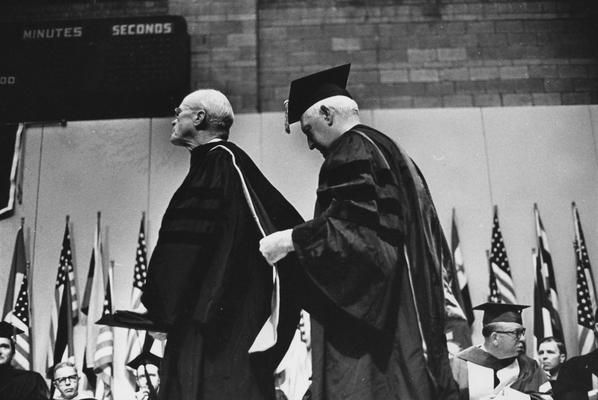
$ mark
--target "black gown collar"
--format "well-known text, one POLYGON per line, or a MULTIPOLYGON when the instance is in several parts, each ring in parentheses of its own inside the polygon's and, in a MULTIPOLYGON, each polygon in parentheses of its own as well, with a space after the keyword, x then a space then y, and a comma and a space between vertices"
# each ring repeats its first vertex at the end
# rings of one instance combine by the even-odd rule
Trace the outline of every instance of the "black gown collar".
POLYGON ((499 359, 495 357, 489 353, 476 346, 474 346, 460 352, 457 356, 462 359, 473 363, 479 365, 492 369, 496 371, 504 368, 511 364, 517 357, 512 357, 503 359, 499 359))
POLYGON ((213 148, 218 145, 226 145, 227 141, 221 140, 220 141, 216 141, 204 144, 197 147, 191 150, 191 165, 192 165, 199 161, 203 159, 208 152, 213 148))

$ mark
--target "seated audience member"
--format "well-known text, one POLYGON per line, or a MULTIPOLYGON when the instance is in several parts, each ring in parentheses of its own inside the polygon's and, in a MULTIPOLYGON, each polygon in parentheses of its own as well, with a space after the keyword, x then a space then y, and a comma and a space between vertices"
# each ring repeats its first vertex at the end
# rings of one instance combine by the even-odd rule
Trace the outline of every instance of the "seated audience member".
POLYGON ((460 396, 462 400, 505 398, 506 399, 544 399, 538 392, 540 386, 548 380, 537 363, 524 354, 525 329, 522 324, 521 311, 528 306, 510 304, 486 303, 473 308, 484 311, 482 333, 484 337, 484 344, 470 347, 458 353, 453 360, 453 374, 459 386, 460 396))
POLYGON ((5 400, 45 400, 49 399, 49 392, 45 381, 39 373, 31 371, 26 371, 14 368, 11 364, 15 353, 15 345, 14 336, 23 332, 9 323, 2 321, 0 324, 0 399, 5 400))
POLYGON ((69 400, 94 400, 92 395, 79 390, 79 376, 75 364, 69 361, 65 361, 57 364, 54 368, 53 377, 53 381, 59 396, 54 399, 69 400))
POLYGON ((553 389, 554 395, 556 400, 598 400, 598 349, 587 354, 571 358, 562 364, 555 384, 553 389))
POLYGON ((547 375, 549 381, 541 387, 541 392, 550 393, 552 388, 552 385, 557 379, 560 367, 565 361, 566 357, 566 351, 564 343, 553 337, 547 337, 542 339, 538 347, 538 355, 541 367, 547 375))
POLYGON ((162 359, 148 351, 143 352, 129 363, 128 366, 135 371, 136 378, 137 390, 135 393, 135 400, 156 400, 159 391, 160 383, 159 371, 160 365, 162 359))

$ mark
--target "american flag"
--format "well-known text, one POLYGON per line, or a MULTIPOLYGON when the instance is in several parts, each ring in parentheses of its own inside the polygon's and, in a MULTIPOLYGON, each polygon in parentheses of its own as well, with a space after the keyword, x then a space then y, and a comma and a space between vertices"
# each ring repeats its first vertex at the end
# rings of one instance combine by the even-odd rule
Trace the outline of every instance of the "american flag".
MULTIPOLYGON (((94 247, 93 247, 84 299, 84 309, 86 310, 87 320, 86 346, 84 360, 84 365, 83 369, 87 376, 90 386, 94 387, 94 377, 90 376, 92 372, 97 374, 96 361, 96 349, 99 339, 101 326, 94 323, 101 318, 104 312, 104 306, 106 294, 107 269, 104 265, 103 256, 103 248, 101 238, 101 215, 98 211, 97 218, 97 222, 94 234, 94 247)), ((95 390, 103 390, 103 384, 95 384, 95 390)))
POLYGON ((55 287, 54 306, 51 310, 50 333, 50 344, 48 348, 47 362, 48 372, 57 363, 68 360, 74 361, 73 327, 78 323, 78 306, 72 257, 69 227, 69 217, 67 217, 55 287))
POLYGON ((538 343, 545 337, 553 336, 564 342, 562 326, 558 310, 558 297, 551 254, 548 245, 547 235, 542 222, 537 205, 538 204, 534 204, 534 210, 537 240, 537 251, 534 251, 535 280, 534 293, 534 336, 538 343))
MULTIPOLYGON (((95 371, 98 376, 98 382, 95 394, 96 398, 104 400, 112 399, 112 393, 111 389, 112 385, 113 360, 114 338, 112 327, 104 325, 100 325, 94 356, 95 371)), ((111 263, 105 288, 105 292, 102 315, 108 315, 112 314, 112 287, 113 263, 111 263)))
POLYGON ((459 289, 461 293, 462 303, 462 308, 470 325, 474 322, 474 316, 470 294, 469 292, 467 276, 464 269, 464 262, 461 249, 459 236, 456 221, 456 212, 453 207, 452 219, 451 242, 451 248, 455 267, 457 274, 457 278, 459 289))
POLYGON ((576 205, 573 202, 572 206, 575 229, 575 234, 574 249, 576 257, 577 297, 578 344, 579 354, 587 354, 596 348, 596 340, 594 328, 595 320, 594 318, 595 314, 596 295, 591 268, 579 215, 576 205))
POLYGON ((489 291, 488 302, 497 303, 501 303, 501 295, 498 288, 496 278, 494 271, 490 262, 490 254, 488 250, 486 253, 488 261, 489 271, 489 291))
POLYGON ((27 271, 23 231, 23 226, 21 226, 17 233, 10 274, 5 306, 4 320, 5 320, 24 332, 15 337, 16 346, 13 361, 19 368, 26 370, 31 370, 31 345, 30 318, 27 271), (15 291, 17 295, 15 300, 15 291))
MULTIPOLYGON (((131 296, 131 309, 138 310, 142 307, 141 298, 146 282, 147 272, 147 252, 145 232, 145 213, 142 213, 142 217, 140 227, 136 252, 133 280, 133 286, 131 296)), ((141 353, 146 334, 146 332, 132 329, 128 331, 128 353, 126 359, 126 365, 141 353)), ((133 384, 135 380, 134 373, 127 365, 128 370, 131 374, 130 379, 133 384)))
POLYGON ((494 211, 490 257, 489 259, 492 271, 495 277, 500 303, 517 304, 514 287, 506 251, 503 240, 502 234, 499 226, 498 213, 498 209, 495 205, 494 211))

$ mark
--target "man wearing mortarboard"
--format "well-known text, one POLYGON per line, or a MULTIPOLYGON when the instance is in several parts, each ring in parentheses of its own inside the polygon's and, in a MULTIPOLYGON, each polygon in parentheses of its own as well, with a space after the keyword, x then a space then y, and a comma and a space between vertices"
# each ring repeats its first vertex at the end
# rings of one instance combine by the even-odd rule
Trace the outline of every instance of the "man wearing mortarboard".
POLYGON ((0 399, 5 400, 45 400, 49 399, 49 391, 45 381, 39 373, 32 371, 27 371, 14 368, 11 364, 15 351, 15 342, 13 337, 24 332, 7 322, 3 321, 0 324, 0 399))
POLYGON ((135 400, 157 400, 160 385, 159 370, 162 358, 154 354, 148 349, 144 349, 139 355, 126 365, 135 371, 137 389, 135 393, 135 400))
POLYGON ((277 232, 261 240, 260 249, 268 261, 273 263, 292 253, 298 257, 302 280, 297 282, 305 296, 302 306, 312 315, 312 399, 409 400, 453 399, 457 398, 457 388, 451 374, 444 330, 444 300, 442 282, 442 265, 452 261, 424 176, 408 155, 386 135, 360 122, 358 107, 346 88, 350 65, 346 64, 296 80, 291 83, 288 105, 288 123, 300 122, 310 149, 318 149, 325 158, 319 176, 315 218, 291 229, 277 232))
POLYGON ((501 398, 517 400, 522 399, 544 399, 538 392, 541 385, 547 381, 547 377, 536 362, 524 354, 525 346, 525 329, 522 324, 521 311, 529 306, 522 305, 497 303, 485 303, 474 307, 474 310, 480 310, 484 312, 482 321, 483 325, 482 334, 485 340, 482 345, 472 346, 458 353, 453 361, 453 371, 460 388, 460 398, 473 400, 495 398, 501 398))

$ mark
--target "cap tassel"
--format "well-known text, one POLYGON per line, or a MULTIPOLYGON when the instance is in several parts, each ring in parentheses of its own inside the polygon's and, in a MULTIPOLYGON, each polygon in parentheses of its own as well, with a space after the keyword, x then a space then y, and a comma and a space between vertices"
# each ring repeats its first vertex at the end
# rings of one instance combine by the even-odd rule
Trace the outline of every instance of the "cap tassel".
POLYGON ((284 101, 285 115, 285 123, 284 121, 285 127, 285 133, 290 134, 289 114, 288 107, 289 101, 288 99, 284 101))

